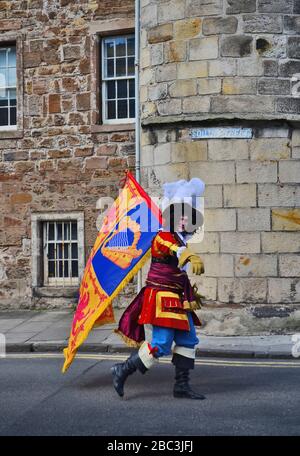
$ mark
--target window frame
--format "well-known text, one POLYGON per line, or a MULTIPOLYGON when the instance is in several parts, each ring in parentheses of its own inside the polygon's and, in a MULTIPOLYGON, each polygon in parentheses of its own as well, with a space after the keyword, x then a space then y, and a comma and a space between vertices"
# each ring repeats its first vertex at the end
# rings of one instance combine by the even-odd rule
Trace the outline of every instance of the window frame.
POLYGON ((101 62, 102 55, 101 50, 101 40, 106 37, 135 34, 135 19, 133 15, 125 18, 96 19, 89 22, 90 44, 89 54, 91 55, 91 90, 92 94, 91 101, 91 134, 131 131, 135 131, 135 122, 127 123, 117 123, 111 124, 103 123, 102 106, 102 85, 101 62))
MULTIPOLYGON (((76 218, 71 220, 47 220, 42 222, 43 228, 43 272, 44 270, 43 279, 43 286, 60 286, 64 287, 69 286, 75 286, 79 285, 79 274, 78 241, 78 222, 76 218), (57 276, 53 277, 49 277, 49 273, 48 266, 49 268, 48 248, 50 244, 54 244, 54 247, 60 244, 64 245, 65 242, 70 245, 75 244, 77 245, 77 263, 78 275, 75 277, 71 276, 65 277, 66 276, 61 277, 57 276), (69 223, 69 226, 76 221, 77 227, 77 237, 74 241, 71 234, 72 230, 70 226, 70 239, 64 240, 64 225, 69 223), (57 224, 62 224, 62 240, 56 239, 56 228, 57 224), (48 236, 49 232, 49 226, 50 222, 54 224, 54 239, 50 240, 48 236)), ((62 262, 68 261, 68 269, 73 267, 71 264, 75 259, 72 258, 72 248, 68 250, 68 254, 69 258, 65 259, 63 249, 62 247, 62 260, 57 259, 55 254, 54 263, 55 272, 57 267, 57 263, 62 262)), ((56 247, 54 249, 56 253, 56 247)))
POLYGON ((57 212, 49 212, 47 213, 32 213, 31 218, 31 243, 32 265, 32 287, 34 291, 37 290, 45 290, 47 296, 51 296, 52 291, 58 290, 62 294, 66 293, 67 297, 69 289, 78 289, 82 278, 85 266, 84 224, 84 212, 71 212, 67 213, 57 212), (77 232, 78 254, 78 279, 77 283, 69 284, 64 287, 60 284, 45 284, 44 269, 43 234, 43 223, 52 221, 77 221, 77 232))
POLYGON ((24 126, 24 122, 23 118, 24 114, 24 90, 23 85, 24 81, 23 66, 23 38, 20 32, 11 31, 7 31, 0 35, 0 46, 6 47, 7 46, 12 45, 16 47, 16 107, 17 111, 16 122, 16 126, 1 126, 5 128, 0 128, 0 140, 5 139, 22 138, 24 135, 23 130, 24 126))
MULTIPOLYGON (((129 75, 110 78, 105 76, 106 71, 105 64, 106 59, 105 56, 105 40, 110 39, 114 40, 115 39, 123 37, 130 38, 135 38, 135 33, 121 33, 119 34, 114 34, 101 37, 101 50, 100 54, 101 64, 101 99, 102 121, 103 125, 110 125, 131 124, 135 124, 135 116, 133 117, 110 119, 106 118, 107 90, 107 81, 132 80, 135 82, 136 77, 134 71, 134 74, 130 76, 129 75)), ((128 93, 127 100, 130 99, 129 95, 128 93)), ((134 56, 134 65, 135 63, 135 54, 134 56)), ((136 93, 134 99, 136 101, 136 93)), ((128 58, 127 53, 125 58, 128 58)), ((100 86, 100 80, 99 83, 100 86)))
MULTIPOLYGON (((8 63, 8 56, 7 49, 14 47, 15 49, 15 67, 14 65, 16 72, 16 82, 14 86, 5 85, 5 87, 1 88, 0 89, 0 90, 9 91, 9 89, 14 89, 16 92, 16 113, 18 112, 17 101, 17 47, 16 43, 10 42, 12 43, 5 43, 7 44, 0 43, 0 49, 6 49, 5 58, 6 56, 6 63, 5 67, 8 72, 10 67, 8 63)), ((17 114, 16 116, 16 124, 0 125, 0 131, 17 130, 17 114)), ((10 112, 10 95, 8 98, 8 103, 7 107, 1 107, 0 110, 7 108, 8 112, 8 120, 10 120, 11 113, 10 112)))

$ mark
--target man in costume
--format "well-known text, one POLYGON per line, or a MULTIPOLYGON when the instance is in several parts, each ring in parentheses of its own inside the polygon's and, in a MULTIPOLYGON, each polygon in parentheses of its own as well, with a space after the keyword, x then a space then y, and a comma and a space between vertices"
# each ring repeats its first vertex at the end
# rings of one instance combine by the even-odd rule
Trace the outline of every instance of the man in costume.
POLYGON ((187 247, 187 241, 203 222, 203 216, 199 209, 200 196, 204 194, 205 184, 199 179, 195 178, 188 182, 183 180, 177 182, 164 184, 163 215, 164 222, 163 227, 153 239, 151 249, 151 266, 146 280, 146 284, 121 317, 117 333, 122 336, 128 345, 139 347, 138 351, 134 353, 123 363, 119 363, 112 367, 113 385, 120 397, 124 396, 124 384, 128 376, 138 370, 144 375, 160 357, 170 355, 173 341, 174 343, 172 362, 175 366, 175 383, 173 393, 175 398, 206 399, 203 395, 193 391, 189 384, 189 370, 194 368, 195 354, 195 347, 199 341, 196 335, 195 326, 202 325, 194 311, 199 308, 200 299, 196 289, 192 287, 186 272, 188 263, 191 264, 193 273, 199 275, 204 272, 204 267, 200 258, 187 247), (152 324, 152 337, 151 344, 145 340, 144 324, 152 324))

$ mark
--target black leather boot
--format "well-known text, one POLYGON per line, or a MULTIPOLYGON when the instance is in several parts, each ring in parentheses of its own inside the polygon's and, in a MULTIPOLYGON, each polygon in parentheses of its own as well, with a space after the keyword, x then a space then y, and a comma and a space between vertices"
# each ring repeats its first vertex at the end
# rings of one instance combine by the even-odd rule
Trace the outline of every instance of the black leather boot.
POLYGON ((112 374, 113 378, 113 385, 116 391, 121 398, 124 394, 124 385, 126 380, 128 376, 134 373, 137 369, 144 374, 147 370, 147 369, 142 362, 139 356, 138 351, 129 357, 125 362, 114 365, 111 369, 112 374))
POLYGON ((185 368, 177 367, 176 365, 175 385, 174 386, 173 394, 175 398, 187 398, 192 399, 201 400, 205 399, 205 396, 195 392, 192 390, 189 384, 189 369, 185 368))

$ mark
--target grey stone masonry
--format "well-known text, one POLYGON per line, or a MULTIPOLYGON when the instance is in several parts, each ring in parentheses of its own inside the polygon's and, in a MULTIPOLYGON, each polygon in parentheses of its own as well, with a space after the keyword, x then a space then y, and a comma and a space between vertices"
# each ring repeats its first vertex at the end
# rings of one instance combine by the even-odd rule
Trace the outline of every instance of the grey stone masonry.
POLYGON ((299 103, 294 89, 300 69, 300 39, 298 35, 300 29, 299 0, 172 0, 164 1, 145 0, 142 4, 142 19, 153 7, 153 17, 143 25, 142 38, 142 54, 145 65, 142 70, 142 88, 143 120, 146 124, 167 122, 169 117, 179 116, 181 120, 191 116, 200 120, 221 117, 241 116, 245 119, 259 119, 264 111, 264 118, 297 120, 299 115, 299 103), (200 89, 197 94, 191 89, 174 92, 174 80, 185 80, 185 88, 195 82, 200 89), (155 88, 163 82, 169 83, 159 97, 159 90, 155 88), (243 88, 237 89, 240 84, 236 77, 244 78, 243 88), (251 98, 243 99, 238 95, 251 94, 251 98), (232 81, 223 79, 232 75, 232 81), (170 103, 167 98, 177 99, 170 103), (225 93, 221 89, 226 85, 225 93), (158 94, 154 99, 152 93, 158 94), (154 15, 157 8, 158 16, 154 15))
POLYGON ((250 333, 263 321, 272 332, 275 325, 279 332, 292 326, 296 332, 300 330, 300 91, 300 0, 143 0, 142 5, 142 16, 152 10, 157 16, 143 26, 142 33, 142 145, 141 171, 143 184, 150 195, 161 195, 163 182, 196 177, 205 181, 203 240, 191 241, 191 247, 203 258, 206 273, 200 277, 191 275, 192 283, 196 283, 204 296, 205 327, 219 328, 222 334, 226 333, 224 319, 235 335, 244 325, 250 333), (227 138, 222 135, 222 127, 236 129, 242 127, 251 129, 251 138, 227 138), (252 313, 253 319, 243 320, 246 312, 252 313), (200 130, 198 140, 191 133, 195 129, 200 130), (286 311, 290 316, 290 324, 285 317, 286 311), (220 323, 216 322, 216 314, 220 314, 220 323))
POLYGON ((145 128, 142 136, 144 145, 142 159, 143 180, 150 194, 160 194, 163 182, 181 178, 186 179, 197 177, 202 179, 206 185, 204 197, 204 241, 191 245, 203 258, 206 268, 204 277, 192 277, 202 290, 211 307, 232 303, 246 305, 267 303, 272 305, 279 304, 281 299, 297 308, 300 304, 300 295, 292 291, 300 286, 300 186, 300 129, 293 129, 283 124, 255 128, 252 139, 209 139, 191 140, 189 124, 184 127, 173 125, 145 128))

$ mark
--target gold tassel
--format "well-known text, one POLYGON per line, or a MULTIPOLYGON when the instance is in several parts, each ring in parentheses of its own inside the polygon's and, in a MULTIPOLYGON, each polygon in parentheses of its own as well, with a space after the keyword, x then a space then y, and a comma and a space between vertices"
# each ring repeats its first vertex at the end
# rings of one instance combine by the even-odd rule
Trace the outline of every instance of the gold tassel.
POLYGON ((139 342, 137 342, 123 334, 120 330, 116 329, 115 328, 114 333, 115 333, 121 337, 124 342, 125 342, 127 346, 136 348, 140 348, 140 347, 144 342, 145 341, 139 342))

